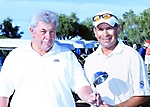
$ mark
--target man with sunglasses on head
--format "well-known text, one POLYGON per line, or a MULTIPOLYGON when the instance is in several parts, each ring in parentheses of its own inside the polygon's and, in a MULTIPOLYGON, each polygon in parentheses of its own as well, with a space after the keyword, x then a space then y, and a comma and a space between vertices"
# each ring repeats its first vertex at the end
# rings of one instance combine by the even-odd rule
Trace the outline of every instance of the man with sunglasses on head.
POLYGON ((149 89, 148 76, 146 70, 146 68, 141 56, 140 56, 138 52, 131 47, 126 45, 119 39, 120 27, 118 22, 118 18, 111 12, 107 11, 104 11, 94 15, 93 20, 94 29, 95 36, 100 44, 96 51, 91 54, 86 58, 85 62, 84 67, 86 74, 86 75, 92 86, 94 77, 93 75, 100 71, 103 72, 108 73, 106 81, 105 79, 105 75, 100 76, 102 77, 96 77, 100 79, 96 82, 102 82, 100 81, 105 80, 104 82, 96 86, 97 91, 101 94, 101 97, 104 103, 100 106, 103 107, 137 107, 143 104, 149 100, 150 91, 149 89))

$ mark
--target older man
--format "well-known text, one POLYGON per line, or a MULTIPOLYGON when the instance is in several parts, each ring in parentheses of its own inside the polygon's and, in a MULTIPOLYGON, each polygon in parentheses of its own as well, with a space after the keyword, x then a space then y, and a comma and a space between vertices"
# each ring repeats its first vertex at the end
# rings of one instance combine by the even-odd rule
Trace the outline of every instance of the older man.
POLYGON ((58 22, 56 15, 52 12, 48 10, 41 10, 36 12, 31 19, 30 24, 30 33, 32 37, 32 42, 24 46, 13 50, 10 53, 5 60, 2 70, 0 74, 0 107, 7 107, 9 97, 13 94, 12 101, 11 99, 10 107, 75 107, 75 103, 72 95, 72 91, 76 92, 80 98, 91 105, 96 103, 98 106, 100 103, 100 98, 99 94, 93 93, 92 89, 84 74, 83 70, 76 57, 72 51, 64 47, 58 46, 60 45, 55 44, 56 33, 58 22))

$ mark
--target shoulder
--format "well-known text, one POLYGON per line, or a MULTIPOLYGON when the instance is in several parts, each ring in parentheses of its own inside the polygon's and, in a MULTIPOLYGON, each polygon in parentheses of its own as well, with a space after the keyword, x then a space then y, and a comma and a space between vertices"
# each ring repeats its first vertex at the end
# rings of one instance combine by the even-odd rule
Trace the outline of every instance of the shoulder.
POLYGON ((56 47, 54 48, 56 48, 58 53, 61 54, 61 56, 70 57, 77 57, 75 55, 70 48, 56 44, 56 47), (58 52, 58 51, 59 51, 60 52, 58 52))
POLYGON ((124 50, 123 55, 127 57, 126 58, 128 57, 130 60, 134 60, 139 61, 137 60, 142 60, 141 57, 140 52, 139 52, 131 47, 129 46, 125 46, 124 50))
POLYGON ((67 48, 69 47, 62 46, 57 44, 55 48, 57 49, 57 53, 59 50, 59 53, 67 55, 66 54, 68 55, 71 54, 74 54, 71 49, 67 48))
POLYGON ((28 44, 25 45, 20 47, 14 48, 16 49, 11 50, 7 56, 8 57, 12 59, 15 59, 20 57, 21 56, 27 55, 26 54, 27 50, 28 52, 33 49, 31 47, 29 44, 28 44))
POLYGON ((59 48, 61 52, 67 52, 72 50, 67 47, 63 46, 57 44, 57 45, 59 48))
POLYGON ((125 45, 124 50, 125 52, 130 54, 137 55, 139 54, 137 50, 136 50, 130 46, 125 45))
POLYGON ((95 60, 95 59, 98 54, 95 50, 94 52, 88 55, 85 59, 85 63, 90 62, 94 60, 95 60))

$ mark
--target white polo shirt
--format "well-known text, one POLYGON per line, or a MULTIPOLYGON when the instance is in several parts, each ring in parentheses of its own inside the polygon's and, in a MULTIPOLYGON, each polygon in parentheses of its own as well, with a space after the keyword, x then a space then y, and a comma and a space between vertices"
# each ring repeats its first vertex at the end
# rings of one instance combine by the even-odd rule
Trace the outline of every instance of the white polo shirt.
POLYGON ((131 47, 126 45, 120 40, 119 43, 110 55, 106 56, 102 53, 100 45, 99 47, 95 52, 89 55, 86 59, 84 67, 86 74, 91 84, 93 84, 92 82, 93 74, 99 71, 107 72, 108 74, 108 78, 101 84, 97 85, 97 90, 100 94, 102 98, 107 104, 114 105, 118 104, 125 101, 131 97, 133 96, 137 96, 150 95, 149 85, 148 78, 145 65, 141 57, 138 52, 131 47))
POLYGON ((12 99, 10 107, 75 107, 75 103, 71 91, 72 90, 76 92, 83 86, 89 86, 89 84, 86 78, 85 78, 83 70, 76 57, 71 51, 63 47, 61 47, 55 44, 51 51, 42 56, 40 55, 31 48, 30 44, 27 45, 27 46, 15 49, 9 54, 5 60, 2 70, 0 74, 0 96, 2 96, 9 97, 13 92, 15 89, 15 93, 12 99))

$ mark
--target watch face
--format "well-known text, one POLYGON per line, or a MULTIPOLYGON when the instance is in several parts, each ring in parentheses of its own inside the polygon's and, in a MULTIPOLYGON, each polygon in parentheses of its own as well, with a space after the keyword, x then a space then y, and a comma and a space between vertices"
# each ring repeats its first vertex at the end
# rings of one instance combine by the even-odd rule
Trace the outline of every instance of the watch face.
POLYGON ((96 85, 98 85, 104 82, 108 77, 108 73, 100 71, 99 71, 95 73, 93 77, 93 84, 96 88, 96 85))

